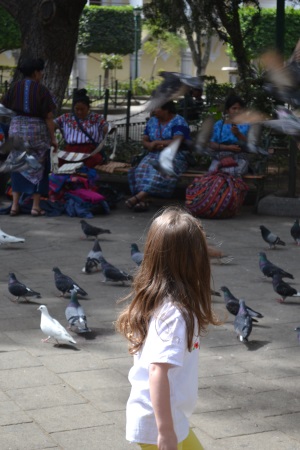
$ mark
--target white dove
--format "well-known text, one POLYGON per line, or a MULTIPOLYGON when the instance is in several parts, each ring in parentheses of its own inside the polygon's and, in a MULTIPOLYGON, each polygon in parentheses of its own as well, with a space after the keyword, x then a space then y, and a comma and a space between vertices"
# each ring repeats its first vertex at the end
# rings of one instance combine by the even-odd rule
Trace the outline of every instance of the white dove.
POLYGON ((0 246, 1 244, 14 243, 24 243, 25 241, 25 239, 23 238, 17 237, 10 235, 6 234, 5 232, 0 229, 0 246))
POLYGON ((42 340, 42 342, 48 342, 50 338, 54 338, 59 345, 59 341, 76 344, 76 342, 73 338, 61 324, 55 319, 51 317, 46 306, 42 305, 37 309, 41 311, 41 320, 40 327, 43 333, 48 336, 47 338, 42 340))

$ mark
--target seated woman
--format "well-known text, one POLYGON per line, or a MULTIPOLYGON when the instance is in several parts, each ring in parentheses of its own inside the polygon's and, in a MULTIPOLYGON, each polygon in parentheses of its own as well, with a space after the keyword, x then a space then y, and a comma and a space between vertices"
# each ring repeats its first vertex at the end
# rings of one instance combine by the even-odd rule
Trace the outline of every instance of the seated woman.
POLYGON ((245 106, 244 101, 238 96, 232 94, 227 99, 225 103, 224 114, 224 118, 215 123, 213 133, 212 139, 209 145, 210 148, 215 151, 215 156, 210 165, 209 171, 213 171, 218 170, 232 175, 239 176, 247 173, 249 164, 246 154, 242 152, 242 149, 239 143, 247 141, 247 135, 250 126, 247 124, 242 124, 236 125, 234 122, 236 115, 240 113, 245 106))
MULTIPOLYGON (((104 118, 104 116, 90 111, 90 100, 85 89, 80 89, 74 93, 73 108, 73 112, 64 114, 55 119, 56 128, 60 129, 63 135, 66 145, 64 151, 70 152, 90 154, 102 141, 108 130, 108 125, 104 118)), ((89 168, 92 168, 103 163, 103 157, 100 152, 84 160, 85 165, 89 168)), ((60 165, 65 161, 59 160, 60 165)))
MULTIPOLYGON (((170 101, 159 108, 155 109, 153 114, 147 123, 144 133, 143 140, 143 147, 148 150, 148 154, 141 161, 138 166, 129 171, 128 176, 129 185, 133 196, 126 201, 127 207, 136 211, 143 211, 147 209, 147 199, 152 196, 167 198, 171 197, 175 188, 177 180, 175 177, 169 177, 158 172, 155 168, 159 158, 160 151, 169 145, 173 141, 178 139, 182 142, 190 139, 190 131, 187 123, 184 118, 177 114, 174 102, 170 101)), ((174 161, 174 171, 179 176, 187 169, 188 165, 186 158, 186 154, 180 146, 174 161)))

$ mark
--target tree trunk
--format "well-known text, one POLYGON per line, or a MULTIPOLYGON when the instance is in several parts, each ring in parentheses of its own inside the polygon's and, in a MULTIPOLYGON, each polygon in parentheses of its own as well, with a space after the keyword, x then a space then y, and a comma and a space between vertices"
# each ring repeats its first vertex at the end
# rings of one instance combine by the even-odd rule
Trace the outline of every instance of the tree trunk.
POLYGON ((27 56, 36 58, 40 57, 45 60, 45 68, 43 82, 50 90, 54 96, 59 109, 60 109, 65 93, 72 68, 78 36, 79 20, 82 11, 87 1, 85 0, 0 0, 0 5, 6 9, 15 19, 20 26, 22 43, 21 52, 19 62, 27 56))

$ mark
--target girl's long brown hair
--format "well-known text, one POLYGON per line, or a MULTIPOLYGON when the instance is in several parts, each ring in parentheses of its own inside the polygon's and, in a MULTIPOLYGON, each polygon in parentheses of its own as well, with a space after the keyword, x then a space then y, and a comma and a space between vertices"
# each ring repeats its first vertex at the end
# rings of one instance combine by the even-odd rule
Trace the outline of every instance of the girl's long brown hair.
POLYGON ((194 333, 197 325, 201 334, 210 323, 218 326, 219 322, 212 311, 210 286, 211 272, 206 239, 199 220, 193 217, 189 213, 177 208, 169 207, 153 220, 149 230, 144 250, 144 258, 133 284, 133 290, 129 297, 133 299, 120 315, 116 323, 116 329, 129 340, 129 352, 133 354, 140 350, 147 336, 149 322, 155 310, 169 297, 183 315, 187 328, 187 347, 191 351, 194 333))

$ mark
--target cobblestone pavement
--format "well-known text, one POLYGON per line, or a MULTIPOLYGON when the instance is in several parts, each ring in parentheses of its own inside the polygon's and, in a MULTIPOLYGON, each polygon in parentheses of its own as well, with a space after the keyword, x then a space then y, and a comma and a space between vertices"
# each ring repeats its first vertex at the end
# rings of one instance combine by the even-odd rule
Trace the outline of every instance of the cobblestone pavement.
MULTIPOLYGON (((137 448, 125 441, 125 406, 129 392, 128 373, 131 363, 124 340, 114 332, 113 323, 121 307, 116 301, 129 292, 129 287, 102 283, 103 277, 101 273, 86 275, 81 270, 93 242, 83 238, 78 218, 63 216, 55 218, 23 216, 16 217, 1 216, 0 227, 7 233, 24 237, 27 241, 21 245, 0 246, 1 276, 0 337, 0 449, 5 450, 32 450, 53 449, 76 450, 123 450, 137 448), (81 299, 92 333, 88 336, 73 334, 77 342, 76 346, 56 346, 52 343, 41 343, 39 303, 46 304, 51 315, 66 325, 64 311, 69 299, 59 298, 54 283, 53 266, 57 266, 65 273, 72 276, 88 293, 88 299, 81 299), (42 294, 42 299, 34 299, 28 303, 13 303, 7 288, 8 272, 14 272, 18 279, 42 294)), ((191 424, 206 450, 248 449, 252 450, 300 450, 300 348, 294 328, 300 324, 300 298, 290 298, 283 304, 278 303, 270 279, 264 279, 258 268, 258 252, 267 248, 260 234, 259 225, 264 224, 286 241, 286 246, 273 250, 266 250, 269 259, 295 275, 292 285, 300 290, 300 248, 293 244, 290 231, 293 220, 289 218, 256 216, 247 206, 236 219, 217 221, 203 221, 206 231, 211 235, 211 243, 223 242, 221 249, 235 257, 231 264, 212 264, 214 289, 219 290, 222 285, 228 286, 235 296, 244 298, 253 308, 265 315, 254 327, 248 345, 238 342, 233 327, 233 316, 226 315, 224 325, 210 328, 208 334, 202 338, 199 371, 199 398, 196 410, 191 419, 191 424)), ((153 204, 147 213, 134 214, 121 205, 108 216, 99 216, 89 222, 111 230, 111 234, 101 236, 102 250, 109 262, 134 274, 135 268, 130 256, 130 244, 136 241, 142 250, 146 230, 157 205, 153 204)), ((225 311, 223 298, 214 297, 215 309, 224 318, 225 311)))

